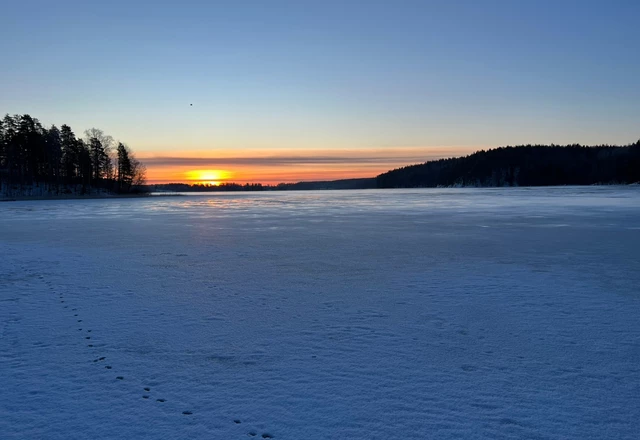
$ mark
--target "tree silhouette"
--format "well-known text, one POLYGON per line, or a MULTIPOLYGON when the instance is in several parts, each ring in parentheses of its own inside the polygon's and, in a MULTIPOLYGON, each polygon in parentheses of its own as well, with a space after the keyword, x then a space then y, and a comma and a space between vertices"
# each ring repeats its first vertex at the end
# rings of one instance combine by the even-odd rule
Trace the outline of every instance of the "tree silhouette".
POLYGON ((78 175, 79 161, 78 143, 72 130, 68 125, 65 124, 61 126, 61 144, 63 168, 64 177, 67 179, 67 182, 72 182, 74 178, 78 175))
POLYGON ((121 185, 116 179, 112 160, 110 154, 113 142, 112 137, 104 134, 101 130, 94 128, 85 131, 85 140, 77 139, 72 129, 66 124, 59 128, 54 125, 47 129, 36 119, 27 114, 11 116, 7 114, 0 121, 0 192, 6 196, 10 194, 30 194, 37 187, 42 194, 76 193, 85 194, 98 190, 107 190, 130 191, 138 185, 144 184, 144 166, 134 158, 130 150, 126 150, 127 160, 126 185, 121 185))
POLYGON ((98 143, 100 144, 99 151, 97 154, 93 155, 93 148, 92 151, 92 160, 96 163, 100 164, 100 170, 94 170, 94 175, 101 175, 97 179, 103 178, 110 179, 114 179, 114 172, 112 158, 112 152, 114 141, 112 137, 106 134, 101 130, 94 127, 84 131, 86 142, 91 145, 98 143))
POLYGON ((118 191, 123 191, 129 188, 133 181, 133 170, 131 161, 129 157, 129 153, 125 145, 119 142, 117 149, 117 175, 118 191))

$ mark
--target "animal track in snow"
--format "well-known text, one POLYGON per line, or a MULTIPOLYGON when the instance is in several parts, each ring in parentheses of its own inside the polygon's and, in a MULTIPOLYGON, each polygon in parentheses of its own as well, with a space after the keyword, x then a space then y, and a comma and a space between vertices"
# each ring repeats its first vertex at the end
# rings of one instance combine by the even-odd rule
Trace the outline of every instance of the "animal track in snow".
MULTIPOLYGON (((95 363, 106 360, 106 356, 101 356, 92 360, 95 363)), ((163 403, 167 400, 163 398, 157 398, 155 402, 163 403)), ((143 394, 142 397, 143 399, 147 400, 152 397, 148 394, 143 394)), ((192 411, 182 411, 183 415, 193 415, 192 411)), ((151 387, 144 387, 143 390, 147 393, 151 392, 151 387)), ((62 294, 59 295, 60 303, 65 303, 64 299, 62 294)), ((112 370, 114 368, 110 365, 105 365, 104 368, 108 370, 112 370)), ((116 380, 124 381, 124 376, 116 376, 116 380)), ((79 314, 74 312, 73 317, 78 318, 79 314)), ((85 336, 85 340, 91 340, 91 336, 85 336)), ((70 311, 77 312, 78 308, 72 308, 70 311)), ((75 320, 79 323, 83 322, 82 318, 75 320)), ((89 349, 95 346, 92 344, 88 344, 89 349)), ((87 329, 86 332, 91 333, 93 329, 87 329)), ((78 328, 77 331, 82 331, 84 328, 78 328)), ((64 309, 69 308, 69 306, 65 304, 64 309)), ((239 419, 234 421, 237 423, 240 423, 239 419)))

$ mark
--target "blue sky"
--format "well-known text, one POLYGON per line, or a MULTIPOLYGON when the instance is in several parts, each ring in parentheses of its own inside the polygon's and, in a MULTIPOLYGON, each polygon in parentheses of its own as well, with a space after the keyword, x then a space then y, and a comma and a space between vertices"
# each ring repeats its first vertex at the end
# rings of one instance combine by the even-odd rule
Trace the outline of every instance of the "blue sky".
POLYGON ((172 154, 181 151, 311 150, 357 150, 429 147, 470 148, 525 143, 630 143, 640 138, 640 1, 396 1, 378 2, 291 1, 177 2, 126 2, 117 0, 100 4, 85 1, 3 2, 0 18, 0 113, 29 113, 47 124, 69 123, 77 132, 95 126, 130 144, 136 151, 172 154))

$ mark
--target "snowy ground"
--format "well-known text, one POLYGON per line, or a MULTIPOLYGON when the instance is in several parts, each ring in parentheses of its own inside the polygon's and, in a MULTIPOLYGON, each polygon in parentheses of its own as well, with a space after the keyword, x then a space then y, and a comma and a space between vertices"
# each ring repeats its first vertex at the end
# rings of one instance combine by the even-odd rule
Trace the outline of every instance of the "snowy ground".
POLYGON ((0 431, 1 439, 245 439, 447 439, 556 438, 571 439, 639 439, 640 432, 640 192, 638 187, 409 190, 197 195, 181 198, 12 202, 0 205, 0 431))

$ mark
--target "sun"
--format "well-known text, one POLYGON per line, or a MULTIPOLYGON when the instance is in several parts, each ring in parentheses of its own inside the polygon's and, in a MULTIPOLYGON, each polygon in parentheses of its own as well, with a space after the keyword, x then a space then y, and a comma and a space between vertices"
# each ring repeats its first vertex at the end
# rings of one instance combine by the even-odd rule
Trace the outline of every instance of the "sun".
POLYGON ((187 171, 185 174, 186 179, 195 183, 202 184, 207 184, 217 186, 219 185, 231 177, 231 173, 227 171, 223 170, 193 170, 191 171, 187 171))

